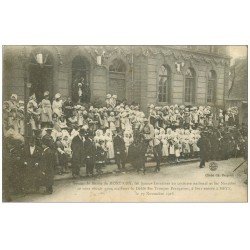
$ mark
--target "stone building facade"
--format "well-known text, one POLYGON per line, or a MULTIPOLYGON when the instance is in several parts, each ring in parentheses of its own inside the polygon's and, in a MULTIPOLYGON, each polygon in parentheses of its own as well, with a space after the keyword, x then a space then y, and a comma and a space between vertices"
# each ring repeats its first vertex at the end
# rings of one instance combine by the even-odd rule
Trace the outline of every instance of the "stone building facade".
POLYGON ((16 93, 21 100, 24 95, 24 80, 26 75, 30 86, 28 94, 36 93, 38 100, 42 98, 44 91, 48 90, 53 95, 59 91, 63 97, 73 97, 75 85, 81 77, 90 84, 91 96, 91 101, 104 101, 106 94, 116 94, 120 100, 126 99, 130 102, 134 101, 140 104, 143 110, 147 110, 147 105, 152 103, 158 105, 180 104, 209 105, 221 107, 225 106, 225 99, 228 92, 230 63, 230 59, 228 55, 226 46, 53 46, 3 46, 3 99, 8 99, 12 93, 16 93))

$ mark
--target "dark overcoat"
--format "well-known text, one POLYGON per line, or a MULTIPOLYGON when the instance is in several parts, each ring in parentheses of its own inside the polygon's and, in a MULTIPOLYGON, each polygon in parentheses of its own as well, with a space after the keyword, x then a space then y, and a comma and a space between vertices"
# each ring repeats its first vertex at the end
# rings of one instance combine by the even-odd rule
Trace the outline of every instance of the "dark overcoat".
POLYGON ((45 148, 42 154, 42 161, 41 172, 41 176, 40 181, 41 179, 41 185, 44 186, 49 187, 47 186, 52 186, 54 182, 54 168, 55 162, 54 150, 53 150, 50 148, 45 148))
POLYGON ((72 165, 81 165, 83 161, 84 142, 83 141, 78 135, 74 137, 71 144, 72 156, 72 165))
POLYGON ((41 147, 37 146, 36 145, 33 154, 30 153, 30 148, 28 145, 25 150, 25 162, 27 163, 25 169, 25 183, 27 186, 28 187, 32 187, 38 180, 41 173, 42 163, 42 158, 43 150, 41 147))

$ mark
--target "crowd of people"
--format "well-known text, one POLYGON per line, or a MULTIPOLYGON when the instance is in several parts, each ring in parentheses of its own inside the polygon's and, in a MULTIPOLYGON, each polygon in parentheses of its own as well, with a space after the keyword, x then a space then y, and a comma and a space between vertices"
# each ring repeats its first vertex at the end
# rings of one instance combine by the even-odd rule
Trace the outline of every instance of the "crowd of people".
MULTIPOLYGON (((35 94, 30 96, 27 106, 27 125, 25 131, 24 103, 16 94, 12 94, 10 100, 3 103, 3 127, 5 156, 7 164, 5 164, 10 177, 10 182, 16 192, 20 192, 33 186, 38 191, 41 185, 46 187, 47 194, 53 192, 53 181, 55 169, 59 169, 59 175, 71 171, 74 178, 79 176, 81 167, 85 166, 87 176, 93 176, 95 172, 100 175, 107 164, 116 163, 119 171, 126 171, 126 163, 130 163, 138 171, 146 171, 145 163, 150 156, 156 163, 155 172, 160 171, 161 162, 178 163, 182 160, 201 157, 203 161, 212 160, 223 160, 244 155, 246 151, 247 130, 238 125, 238 109, 234 107, 227 110, 216 110, 209 106, 192 106, 176 105, 162 106, 148 105, 147 115, 140 109, 140 105, 136 103, 129 104, 126 100, 120 102, 115 95, 107 94, 105 104, 97 106, 82 102, 73 103, 70 98, 63 101, 60 93, 56 94, 51 102, 50 93, 46 91, 42 100, 38 103, 35 94), (29 143, 24 148, 24 134, 28 139, 29 143)), ((200 167, 204 166, 205 162, 201 162, 200 167)))

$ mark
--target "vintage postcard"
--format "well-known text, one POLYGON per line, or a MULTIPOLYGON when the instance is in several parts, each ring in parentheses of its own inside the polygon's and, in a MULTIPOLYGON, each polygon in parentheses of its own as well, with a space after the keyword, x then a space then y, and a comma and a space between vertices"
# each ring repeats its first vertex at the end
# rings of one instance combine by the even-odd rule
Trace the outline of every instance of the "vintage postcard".
POLYGON ((2 167, 3 173, 2 202, 247 202, 248 178, 247 150, 248 136, 248 69, 247 46, 205 45, 142 45, 111 46, 59 45, 11 45, 2 46, 3 54, 3 91, 2 122, 3 134, 2 138, 3 154, 2 167))

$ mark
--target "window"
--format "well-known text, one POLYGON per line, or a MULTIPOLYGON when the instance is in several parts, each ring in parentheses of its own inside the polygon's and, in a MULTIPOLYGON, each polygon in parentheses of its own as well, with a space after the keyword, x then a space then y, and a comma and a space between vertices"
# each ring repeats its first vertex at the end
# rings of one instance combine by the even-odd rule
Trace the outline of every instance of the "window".
POLYGON ((188 68, 185 75, 185 102, 192 103, 196 102, 195 101, 195 73, 194 69, 190 68, 188 68))
POLYGON ((109 66, 109 71, 112 72, 117 72, 124 73, 126 71, 126 67, 123 61, 119 59, 115 59, 111 62, 113 63, 109 66))
POLYGON ((117 98, 122 101, 123 100, 126 98, 126 66, 124 62, 120 59, 114 59, 109 67, 109 89, 108 87, 109 94, 116 95, 117 95, 117 98))
POLYGON ((208 77, 207 94, 207 101, 208 103, 212 103, 215 102, 215 98, 216 94, 215 96, 216 82, 216 75, 215 71, 211 70, 209 73, 208 77))
POLYGON ((171 72, 169 66, 165 65, 162 65, 159 70, 159 74, 158 91, 158 101, 161 102, 170 102, 171 90, 171 72))

